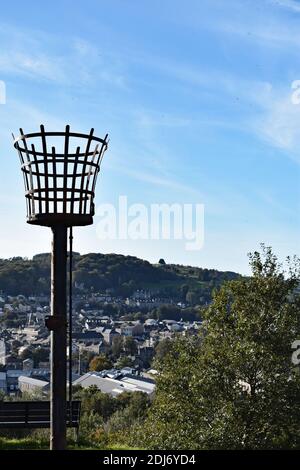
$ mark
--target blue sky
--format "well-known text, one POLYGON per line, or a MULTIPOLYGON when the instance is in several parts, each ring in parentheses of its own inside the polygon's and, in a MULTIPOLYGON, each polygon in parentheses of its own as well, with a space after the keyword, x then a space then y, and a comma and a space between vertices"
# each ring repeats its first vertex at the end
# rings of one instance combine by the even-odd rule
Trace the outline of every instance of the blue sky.
POLYGON ((200 251, 185 251, 183 241, 99 240, 96 229, 97 217, 93 226, 76 229, 75 250, 82 252, 115 252, 134 255, 156 262, 161 257, 170 262, 248 272, 247 252, 257 249, 261 242, 271 245, 280 257, 299 253, 300 106, 291 102, 291 82, 300 79, 300 2, 295 0, 163 0, 59 1, 45 2, 38 9, 36 0, 17 1, 1 5, 0 28, 0 79, 6 83, 7 103, 0 105, 0 221, 0 257, 31 256, 38 252, 49 251, 50 230, 26 225, 23 187, 18 158, 11 144, 11 133, 23 127, 26 132, 35 131, 42 122, 49 129, 62 129, 68 122, 74 130, 87 131, 93 126, 99 135, 110 134, 110 147, 103 160, 102 174, 98 181, 96 203, 116 203, 119 195, 127 195, 129 203, 203 203, 205 207, 205 245, 200 251))

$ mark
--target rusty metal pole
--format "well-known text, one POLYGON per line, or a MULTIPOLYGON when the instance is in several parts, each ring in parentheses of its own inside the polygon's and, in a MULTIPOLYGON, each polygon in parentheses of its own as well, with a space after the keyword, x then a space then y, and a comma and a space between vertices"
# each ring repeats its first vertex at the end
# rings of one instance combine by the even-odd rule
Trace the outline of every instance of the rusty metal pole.
POLYGON ((53 237, 52 244, 51 275, 51 315, 50 319, 51 333, 51 396, 50 411, 51 423, 50 446, 51 450, 64 450, 66 446, 66 377, 67 373, 66 360, 67 330, 67 294, 66 290, 67 286, 67 227, 63 225, 58 225, 52 228, 53 237))

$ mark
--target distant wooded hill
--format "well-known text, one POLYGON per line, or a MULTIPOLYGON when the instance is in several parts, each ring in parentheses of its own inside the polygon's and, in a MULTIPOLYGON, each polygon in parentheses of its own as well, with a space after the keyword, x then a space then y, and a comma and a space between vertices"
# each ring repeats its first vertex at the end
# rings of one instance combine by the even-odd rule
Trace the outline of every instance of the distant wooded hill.
MULTIPOLYGON (((187 301, 192 304, 204 304, 210 300, 212 289, 217 287, 225 281, 237 278, 239 275, 233 272, 222 272, 215 270, 186 266, 166 264, 161 259, 159 264, 153 264, 135 257, 115 254, 107 254, 93 253, 82 255, 75 252, 73 256, 74 262, 73 268, 74 276, 74 282, 82 292, 107 292, 113 295, 128 297, 139 288, 149 291, 152 295, 177 300, 187 301)), ((50 288, 50 253, 36 255, 31 259, 18 257, 0 260, 0 291, 9 295, 16 295, 21 294, 26 295, 49 294, 50 288)))

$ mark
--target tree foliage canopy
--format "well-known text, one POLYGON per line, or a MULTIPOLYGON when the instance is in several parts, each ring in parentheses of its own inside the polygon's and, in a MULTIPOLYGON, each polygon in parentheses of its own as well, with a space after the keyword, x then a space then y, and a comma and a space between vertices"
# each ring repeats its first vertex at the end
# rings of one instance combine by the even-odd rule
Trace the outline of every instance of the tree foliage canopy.
MULTIPOLYGON (((235 273, 172 265, 153 265, 147 261, 135 257, 116 254, 109 254, 93 253, 82 255, 74 252, 73 261, 74 293, 80 285, 80 292, 108 292, 125 297, 129 296, 138 289, 150 290, 164 297, 171 297, 186 301, 186 295, 190 288, 193 293, 188 296, 196 303, 204 303, 210 300, 212 288, 218 286, 225 280, 237 277, 235 273)), ((0 290, 9 295, 31 295, 50 294, 50 253, 35 255, 32 260, 20 257, 8 259, 0 259, 0 290)))
POLYGON ((292 351, 291 345, 300 333, 299 261, 288 259, 288 271, 284 271, 270 248, 263 247, 263 253, 254 253, 249 256, 253 277, 227 282, 214 295, 213 301, 205 313, 201 336, 194 338, 181 338, 172 342, 170 351, 157 365, 159 372, 156 397, 147 422, 140 433, 141 443, 155 448, 168 449, 253 449, 300 448, 300 375, 291 362, 292 351))
POLYGON ((112 363, 107 357, 105 354, 100 354, 102 355, 96 356, 90 361, 89 367, 90 371, 98 371, 107 370, 111 368, 112 368, 113 364, 112 363))

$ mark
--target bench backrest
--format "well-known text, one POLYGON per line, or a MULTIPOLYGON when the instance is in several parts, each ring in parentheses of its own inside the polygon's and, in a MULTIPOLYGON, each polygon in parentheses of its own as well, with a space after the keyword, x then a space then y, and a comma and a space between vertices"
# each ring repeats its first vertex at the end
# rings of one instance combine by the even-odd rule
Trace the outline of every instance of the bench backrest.
MULTIPOLYGON (((27 401, 5 402, 0 402, 0 428, 9 427, 13 428, 28 427, 36 428, 43 427, 50 427, 50 401, 27 401)), ((67 426, 72 427, 79 427, 81 401, 72 401, 71 408, 69 402, 67 402, 66 417, 67 426)))

